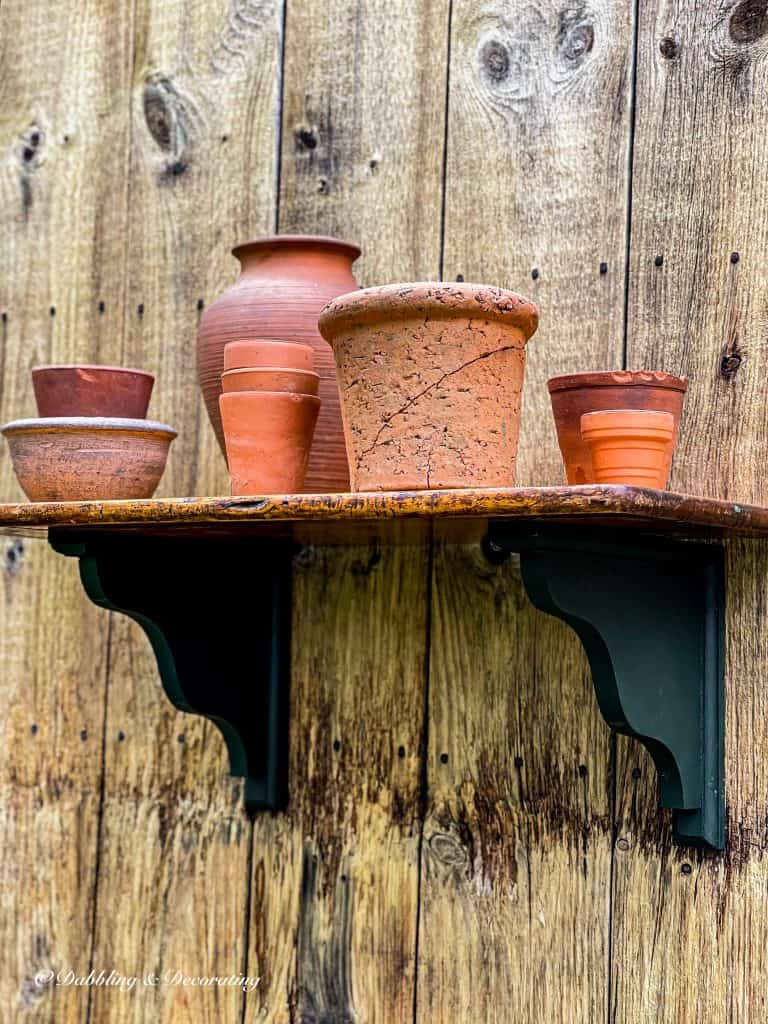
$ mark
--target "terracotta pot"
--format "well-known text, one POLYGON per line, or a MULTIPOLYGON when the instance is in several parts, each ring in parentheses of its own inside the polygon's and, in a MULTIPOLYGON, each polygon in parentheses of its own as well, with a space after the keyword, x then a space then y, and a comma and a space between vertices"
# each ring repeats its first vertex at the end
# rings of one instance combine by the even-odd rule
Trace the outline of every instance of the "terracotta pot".
POLYGON ((537 327, 539 313, 530 301, 511 292, 473 284, 416 283, 391 285, 358 291, 332 301, 319 317, 320 330, 333 346, 343 401, 342 406, 353 490, 376 490, 511 486, 514 480, 526 343, 537 327))
POLYGON ((52 365, 33 367, 31 373, 39 417, 115 417, 140 419, 145 418, 155 378, 153 374, 142 370, 102 365, 52 365))
POLYGON ((224 351, 224 371, 243 368, 273 367, 277 366, 300 370, 314 370, 314 352, 311 346, 298 343, 281 342, 270 339, 258 339, 253 341, 232 342, 226 345, 224 351))
POLYGON ((317 315, 329 299, 357 287, 350 267, 361 251, 357 246, 331 238, 287 235, 256 240, 234 248, 233 253, 241 261, 242 271, 239 280, 204 312, 200 322, 198 349, 199 376, 209 415, 223 450, 224 444, 218 401, 221 390, 224 346, 230 341, 268 338, 310 344, 314 350, 315 368, 320 377, 319 394, 322 404, 304 488, 308 492, 347 491, 349 477, 334 364, 331 351, 317 331, 317 315))
POLYGON ((258 367, 227 370, 222 375, 223 393, 246 391, 283 392, 312 395, 318 395, 319 375, 313 371, 276 367, 258 367))
POLYGON ((220 405, 226 441, 233 495, 297 493, 301 491, 306 474, 310 450, 321 403, 316 396, 263 392, 233 392, 220 395, 220 405))
POLYGON ((567 482, 574 485, 595 482, 588 446, 581 439, 580 426, 581 416, 587 412, 616 409, 642 409, 670 412, 674 419, 674 437, 669 452, 668 476, 675 443, 677 439, 683 402, 688 383, 687 379, 659 371, 607 371, 562 375, 551 378, 548 383, 561 453, 565 464, 567 482))
POLYGON ((586 413, 581 418, 581 434, 590 451, 595 482, 664 489, 667 483, 675 425, 673 416, 670 412, 642 410, 621 409, 586 413))
POLYGON ((153 496, 164 470, 170 444, 177 435, 175 430, 165 424, 139 419, 75 417, 17 420, 1 429, 8 442, 16 476, 27 497, 33 501, 99 500, 145 498, 153 496))

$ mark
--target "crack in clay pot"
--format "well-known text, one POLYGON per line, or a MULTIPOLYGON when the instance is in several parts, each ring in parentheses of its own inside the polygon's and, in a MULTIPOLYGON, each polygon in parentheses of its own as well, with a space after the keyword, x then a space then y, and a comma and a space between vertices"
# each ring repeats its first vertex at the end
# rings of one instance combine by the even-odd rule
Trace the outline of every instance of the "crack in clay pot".
MULTIPOLYGON (((403 415, 417 402, 439 386, 447 379, 465 370, 476 363, 507 351, 515 350, 517 346, 503 346, 466 361, 456 368, 446 372, 437 380, 430 384, 417 394, 411 397, 397 410, 384 418, 372 443, 365 449, 359 452, 356 457, 356 462, 359 469, 365 456, 369 454, 378 446, 381 435, 399 415, 403 415)), ((345 391, 354 386, 351 384, 346 387, 345 391)), ((459 448, 451 448, 459 454, 459 448)), ((437 339, 438 343, 442 337, 442 333, 437 339)), ((462 464, 466 464, 462 456, 462 464)), ((430 458, 432 450, 430 448, 430 458)))

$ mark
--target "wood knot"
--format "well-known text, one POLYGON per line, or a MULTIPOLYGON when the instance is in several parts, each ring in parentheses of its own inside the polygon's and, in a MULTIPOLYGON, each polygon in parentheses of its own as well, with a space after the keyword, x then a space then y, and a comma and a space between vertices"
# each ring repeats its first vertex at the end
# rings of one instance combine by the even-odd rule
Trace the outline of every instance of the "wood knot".
POLYGON ((500 40, 492 39, 485 42, 480 52, 480 61, 486 75, 492 82, 497 83, 504 81, 510 73, 510 58, 508 49, 500 40))
POLYGON ((23 564, 24 552, 23 540, 18 539, 10 542, 6 548, 5 555, 5 565, 6 571, 9 576, 14 576, 18 574, 23 564))
POLYGON ((579 66, 594 47, 594 27, 591 22, 583 20, 583 12, 579 10, 566 10, 560 14, 557 41, 559 52, 564 61, 571 65, 579 66))
POLYGON ((732 39, 735 43, 745 44, 753 42, 765 35, 768 30, 768 0, 743 0, 733 10, 729 23, 729 32, 732 39))
POLYGON ((739 348, 737 340, 733 340, 726 345, 721 356, 719 372, 720 377, 727 381, 732 381, 739 369, 743 361, 743 356, 739 348))
POLYGON ((301 149, 314 150, 318 144, 318 140, 317 136, 313 130, 305 127, 296 130, 294 135, 297 147, 301 149))
POLYGON ((146 79, 143 92, 143 112, 149 133, 160 150, 168 156, 160 177, 161 181, 168 181, 177 178, 187 170, 189 165, 189 150, 191 138, 191 119, 188 107, 175 84, 168 78, 160 74, 153 74, 146 79))
POLYGON ((429 840, 429 849, 437 861, 451 867, 465 867, 468 863, 468 852, 455 837, 444 833, 434 833, 429 840))
POLYGON ((670 60, 675 60, 679 55, 679 46, 676 40, 672 36, 668 36, 661 39, 659 46, 659 51, 664 58, 670 60))

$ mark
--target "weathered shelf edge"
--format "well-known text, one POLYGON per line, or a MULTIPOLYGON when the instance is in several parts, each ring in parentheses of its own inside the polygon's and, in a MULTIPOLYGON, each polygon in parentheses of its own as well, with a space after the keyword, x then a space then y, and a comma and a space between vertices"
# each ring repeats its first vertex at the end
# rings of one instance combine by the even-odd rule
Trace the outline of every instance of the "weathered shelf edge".
POLYGON ((577 522, 716 535, 768 536, 768 508, 672 492, 620 486, 590 485, 571 487, 490 489, 238 497, 220 497, 0 504, 0 532, 10 535, 48 528, 156 528, 192 531, 213 525, 226 528, 258 527, 262 524, 360 524, 417 519, 473 520, 481 522, 490 518, 577 522))

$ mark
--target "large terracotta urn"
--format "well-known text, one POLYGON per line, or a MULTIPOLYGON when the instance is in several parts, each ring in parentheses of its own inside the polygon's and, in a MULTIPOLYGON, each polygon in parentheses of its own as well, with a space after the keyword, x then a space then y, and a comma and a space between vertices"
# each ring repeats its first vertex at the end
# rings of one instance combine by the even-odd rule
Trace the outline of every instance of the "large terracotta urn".
POLYGON ((241 263, 241 274, 236 283, 206 309, 201 318, 198 336, 198 368, 200 384, 210 419, 222 450, 226 453, 219 406, 224 347, 230 342, 267 339, 308 344, 313 347, 315 368, 319 376, 318 394, 321 405, 303 489, 304 493, 345 491, 349 489, 349 475, 333 352, 317 329, 318 314, 328 301, 357 287, 351 268, 361 251, 356 245, 329 237, 296 235, 279 235, 254 240, 235 247, 232 252, 241 263))

